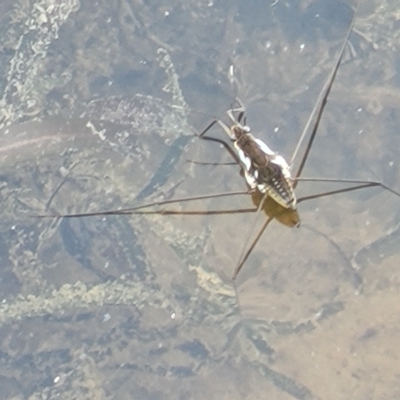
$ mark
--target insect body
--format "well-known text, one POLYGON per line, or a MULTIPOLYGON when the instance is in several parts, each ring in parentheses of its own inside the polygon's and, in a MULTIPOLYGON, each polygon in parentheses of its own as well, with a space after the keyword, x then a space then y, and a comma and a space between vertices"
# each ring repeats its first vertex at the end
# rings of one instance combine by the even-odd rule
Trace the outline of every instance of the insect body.
MULTIPOLYGON (((228 135, 233 143, 238 157, 230 152, 233 157, 241 166, 241 172, 245 179, 254 203, 258 210, 263 210, 268 217, 262 232, 273 218, 290 227, 299 226, 300 220, 296 207, 297 200, 295 194, 289 166, 284 158, 271 150, 263 141, 254 137, 251 133, 250 126, 240 124, 244 117, 244 108, 241 102, 237 99, 240 105, 237 109, 228 110, 227 113, 233 124, 230 128, 220 120, 216 120, 207 127, 199 136, 205 139, 211 140, 215 139, 203 135, 217 122, 228 135), (235 121, 234 112, 239 111, 238 119, 235 121)), ((237 266, 233 278, 235 279, 255 244, 255 240, 251 248, 237 266)))
POLYGON ((262 141, 254 137, 250 132, 250 127, 237 125, 232 128, 232 132, 236 138, 234 145, 238 153, 241 163, 244 167, 244 175, 247 183, 250 188, 266 194, 273 199, 284 208, 296 209, 296 197, 293 188, 289 166, 282 156, 278 155, 274 152, 262 141))
POLYGON ((282 223, 291 227, 299 225, 300 219, 296 208, 297 202, 290 170, 290 167, 284 158, 273 151, 261 140, 255 137, 251 132, 250 127, 246 125, 244 114, 245 110, 243 105, 239 99, 235 99, 239 104, 239 108, 228 110, 227 114, 232 123, 230 127, 220 120, 215 120, 205 128, 205 129, 199 136, 200 138, 221 143, 229 152, 236 163, 241 166, 241 173, 246 182, 254 204, 258 207, 262 208, 266 215, 273 217, 282 223), (204 135, 217 123, 226 133, 233 143, 236 153, 234 153, 227 143, 219 139, 204 135), (234 117, 237 112, 239 113, 237 118, 234 117))

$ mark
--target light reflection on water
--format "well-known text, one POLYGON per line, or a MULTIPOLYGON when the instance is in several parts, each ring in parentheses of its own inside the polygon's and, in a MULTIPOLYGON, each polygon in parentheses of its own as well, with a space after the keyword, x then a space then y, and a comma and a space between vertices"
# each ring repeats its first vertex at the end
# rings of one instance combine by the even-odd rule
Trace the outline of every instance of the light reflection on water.
MULTIPOLYGON (((73 212, 128 205, 160 169, 157 161, 163 159, 174 141, 190 129, 182 116, 171 108, 171 94, 161 92, 167 76, 154 60, 161 39, 168 42, 184 95, 190 107, 212 115, 229 107, 230 96, 225 76, 228 64, 233 61, 242 79, 238 94, 249 108, 249 122, 257 136, 267 141, 260 132, 271 132, 268 142, 288 158, 328 71, 346 25, 337 22, 342 17, 326 15, 323 1, 288 6, 280 1, 272 9, 254 7, 220 9, 191 4, 199 33, 208 31, 199 22, 205 15, 209 26, 226 12, 226 25, 217 27, 222 47, 203 40, 190 49, 185 37, 164 34, 168 24, 157 27, 147 43, 128 29, 134 25, 139 33, 151 22, 151 7, 141 9, 135 22, 123 17, 125 35, 132 34, 137 65, 125 54, 110 73, 108 93, 106 62, 94 72, 86 65, 84 90, 77 80, 51 90, 41 101, 55 106, 49 114, 65 113, 66 101, 74 110, 75 119, 67 123, 64 116, 22 126, 28 135, 21 137, 21 126, 13 127, 11 143, 17 142, 18 163, 4 157, 2 164, 4 217, 1 248, 5 266, 2 272, 2 294, 10 305, 1 308, 3 368, 13 372, 15 381, 4 377, 4 385, 12 397, 22 392, 25 397, 42 395, 86 398, 114 396, 120 398, 264 398, 266 393, 275 399, 341 398, 351 390, 354 398, 363 399, 372 386, 378 391, 391 390, 389 379, 396 354, 385 358, 388 349, 395 349, 396 320, 397 256, 395 248, 399 198, 375 191, 305 203, 300 209, 304 227, 296 231, 272 224, 239 277, 237 293, 229 280, 252 218, 247 215, 195 217, 112 217, 62 221, 21 219, 22 215, 42 210, 55 188, 68 176, 51 205, 52 210, 73 212), (115 103, 129 105, 113 122, 109 118, 101 125, 95 110, 110 111, 115 103), (121 83, 129 75, 136 89, 153 96, 146 107, 121 83), (96 94, 120 94, 126 97, 94 100, 88 108, 78 105, 96 94), (260 15, 258 24, 251 23, 253 13, 260 15), (120 121, 130 111, 134 120, 120 121), (378 362, 382 369, 378 377, 374 367, 378 362), (129 72, 119 69, 131 61, 129 72), (213 58, 205 55, 211 45, 213 58), (20 293, 26 300, 12 300, 20 293), (37 137, 40 142, 21 142, 37 137)), ((370 29, 387 29, 380 14, 364 16, 355 28, 366 29, 377 49, 360 34, 352 36, 355 58, 347 57, 336 82, 305 175, 356 178, 378 177, 394 187, 400 187, 395 157, 398 146, 396 104, 387 98, 396 98, 395 59, 387 49, 398 48, 394 34, 390 44, 370 29)), ((226 157, 218 146, 191 140, 162 186, 153 195, 180 196, 243 189, 237 167, 208 167, 186 163, 186 159, 226 161, 226 157)), ((196 203, 185 208, 249 207, 247 199, 237 198, 196 203)), ((208 117, 193 113, 195 130, 207 125, 208 117)), ((80 20, 89 7, 84 1, 78 13, 68 18, 80 20)), ((391 21, 390 2, 380 12, 391 21)), ((87 57, 93 62, 96 56, 88 44, 87 57)), ((61 48, 67 47, 68 35, 60 37, 61 48)), ((299 193, 308 193, 309 186, 299 185, 299 193)), ((170 12, 171 20, 187 17, 170 12)), ((117 45, 110 49, 110 58, 115 57, 117 45)), ((99 8, 114 21, 110 10, 99 8)), ((346 7, 342 19, 347 21, 346 7)))

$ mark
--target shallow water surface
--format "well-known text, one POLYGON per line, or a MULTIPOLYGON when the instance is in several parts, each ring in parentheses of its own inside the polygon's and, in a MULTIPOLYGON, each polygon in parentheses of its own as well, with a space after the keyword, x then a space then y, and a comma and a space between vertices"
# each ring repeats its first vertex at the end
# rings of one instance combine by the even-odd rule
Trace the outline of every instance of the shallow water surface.
MULTIPOLYGON (((34 219, 33 214, 83 212, 123 208, 155 200, 246 189, 236 166, 205 166, 186 161, 225 162, 230 158, 219 146, 198 140, 193 136, 209 123, 212 115, 223 116, 234 96, 227 78, 228 66, 234 63, 238 79, 238 94, 247 106, 248 122, 255 134, 289 159, 342 41, 352 15, 345 1, 263 2, 173 2, 168 6, 123 1, 114 6, 108 3, 37 1, 30 5, 4 6, 4 22, 9 28, 0 43, 7 60, 3 65, 0 161, 2 168, 0 179, 2 210, 0 245, 1 268, 0 361, 1 398, 158 399, 337 399, 396 398, 397 345, 398 263, 399 198, 377 189, 305 202, 299 206, 303 226, 291 230, 272 222, 234 284, 230 279, 255 216, 251 214, 192 216, 114 216, 73 219, 34 219)), ((360 7, 351 40, 328 103, 304 176, 379 179, 399 190, 398 135, 396 4, 392 1, 370 1, 360 7)), ((246 195, 174 205, 170 209, 203 210, 252 207, 246 195)), ((298 196, 326 190, 331 186, 299 183, 298 196)))

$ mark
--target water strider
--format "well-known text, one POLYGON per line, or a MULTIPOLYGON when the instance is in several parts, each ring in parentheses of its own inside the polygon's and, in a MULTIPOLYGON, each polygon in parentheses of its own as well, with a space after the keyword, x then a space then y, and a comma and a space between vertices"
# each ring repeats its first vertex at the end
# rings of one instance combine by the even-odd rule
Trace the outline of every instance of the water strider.
MULTIPOLYGON (((61 218, 72 218, 96 216, 139 214, 186 215, 209 215, 214 214, 256 212, 257 216, 261 210, 266 214, 267 218, 259 231, 248 247, 244 249, 233 274, 233 279, 235 279, 268 225, 275 219, 287 226, 292 227, 299 226, 300 218, 297 209, 297 204, 309 200, 342 193, 378 186, 400 197, 400 193, 379 181, 351 179, 306 178, 301 175, 312 147, 323 112, 354 24, 353 19, 337 57, 332 70, 318 98, 300 137, 297 143, 289 164, 279 155, 270 149, 264 142, 253 135, 250 128, 246 123, 245 109, 240 100, 236 100, 240 107, 229 109, 227 113, 231 126, 218 119, 214 120, 199 134, 199 138, 221 144, 240 167, 247 186, 247 191, 211 194, 153 202, 146 204, 124 209, 100 212, 56 215, 61 218), (143 209, 196 200, 250 194, 256 208, 250 209, 209 211, 177 211, 165 209, 148 211, 143 209), (346 187, 302 197, 297 199, 295 193, 295 188, 300 181, 346 183, 346 187), (227 135, 233 144, 234 150, 224 140, 206 135, 214 125, 219 125, 227 135), (300 149, 313 122, 312 130, 296 171, 292 178, 290 170, 294 167, 300 149)), ((147 187, 138 194, 140 200, 147 187)), ((245 237, 244 242, 246 247, 249 239, 245 237)), ((49 215, 44 215, 40 217, 49 217, 49 215)), ((235 78, 231 76, 233 82, 235 78)))
MULTIPOLYGON (((86 117, 72 127, 58 119, 53 126, 46 120, 36 125, 40 141, 19 149, 19 163, 2 169, 3 220, 1 246, 9 252, 2 260, 1 287, 3 300, 1 306, 2 389, 24 398, 131 398, 136 395, 143 399, 166 398, 220 399, 224 398, 327 399, 326 388, 335 386, 333 398, 340 398, 343 393, 370 385, 390 387, 390 371, 376 370, 376 360, 381 360, 382 348, 366 340, 368 355, 356 358, 362 349, 354 341, 354 336, 363 334, 363 325, 352 326, 350 322, 363 314, 363 296, 354 297, 354 288, 346 275, 346 258, 320 235, 281 229, 286 236, 297 235, 297 246, 288 248, 288 240, 266 259, 267 273, 254 275, 240 286, 238 298, 231 282, 216 272, 225 241, 239 249, 227 226, 217 238, 213 231, 218 224, 201 224, 197 219, 131 216, 53 220, 21 219, 21 215, 44 208, 52 192, 70 165, 76 165, 51 204, 55 209, 83 211, 95 206, 107 209, 130 202, 149 182, 166 150, 187 124, 182 116, 171 114, 171 98, 163 101, 154 98, 96 99, 82 109, 97 128, 98 135, 90 135, 85 129, 86 117), (58 131, 66 133, 55 139, 51 147, 33 146, 58 131), (261 285, 250 285, 252 304, 259 312, 251 312, 245 289, 252 279, 261 285), (171 123, 163 134, 172 134, 167 143, 159 135, 162 124, 171 123), (17 207, 10 219, 14 230, 6 227, 4 214, 17 207), (371 372, 364 368, 372 352, 371 372), (141 127, 147 133, 138 139, 136 134, 141 127), (146 158, 148 148, 152 150, 152 161, 146 158), (34 147, 44 152, 39 159, 34 147), (11 187, 18 191, 19 196, 12 196, 11 187), (360 313, 352 313, 358 303, 360 313), (219 256, 213 257, 213 244, 219 256), (322 248, 319 259, 314 254, 322 248), (131 136, 123 136, 130 128, 131 136), (346 349, 358 351, 347 354, 346 349)), ((393 320, 393 309, 399 302, 392 301, 384 310, 389 310, 382 329, 375 337, 386 340, 386 322, 393 320)), ((380 296, 374 296, 365 308, 369 317, 380 296)), ((382 278, 382 287, 387 287, 388 274, 375 266, 382 278)), ((227 190, 236 183, 225 175, 227 190)), ((33 132, 33 125, 26 124, 26 137, 33 132)), ((339 221, 344 229, 349 215, 341 212, 346 221, 339 221)), ((94 24, 73 24, 71 29, 94 24)), ((287 1, 276 6, 287 9, 287 1)), ((250 224, 247 218, 239 228, 250 224)), ((13 134, 23 130, 14 126, 13 134)), ((369 395, 354 395, 357 400, 369 395)), ((93 13, 97 20, 107 21, 93 13)), ((237 182, 243 185, 244 180, 238 177, 237 182)))

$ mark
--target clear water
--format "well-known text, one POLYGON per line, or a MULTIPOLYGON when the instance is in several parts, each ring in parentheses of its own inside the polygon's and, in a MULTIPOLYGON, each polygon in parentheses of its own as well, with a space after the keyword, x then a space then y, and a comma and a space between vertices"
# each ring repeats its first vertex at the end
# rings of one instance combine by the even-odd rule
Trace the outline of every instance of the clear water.
MULTIPOLYGON (((397 364, 398 251, 399 199, 379 189, 310 201, 299 206, 303 227, 294 230, 272 223, 233 286, 230 279, 255 216, 251 214, 192 216, 119 216, 63 220, 30 218, 34 214, 96 211, 130 206, 153 200, 245 189, 236 166, 202 166, 185 160, 228 162, 230 157, 220 147, 191 137, 207 125, 214 114, 222 117, 234 98, 226 73, 233 62, 239 78, 238 95, 247 106, 248 122, 256 135, 289 159, 334 59, 352 16, 347 4, 339 1, 218 2, 118 3, 80 1, 60 4, 42 0, 29 5, 4 2, 2 46, 5 56, 2 67, 1 199, 2 203, 0 288, 3 301, 0 309, 2 398, 69 398, 214 399, 272 398, 281 399, 396 398, 398 387, 394 378, 397 364)), ((398 142, 397 13, 394 1, 369 1, 360 6, 351 45, 338 74, 304 175, 381 180, 399 190, 398 142)), ((247 196, 177 204, 176 209, 207 210, 252 207, 247 196)), ((298 184, 298 196, 329 189, 324 185, 298 184)))

